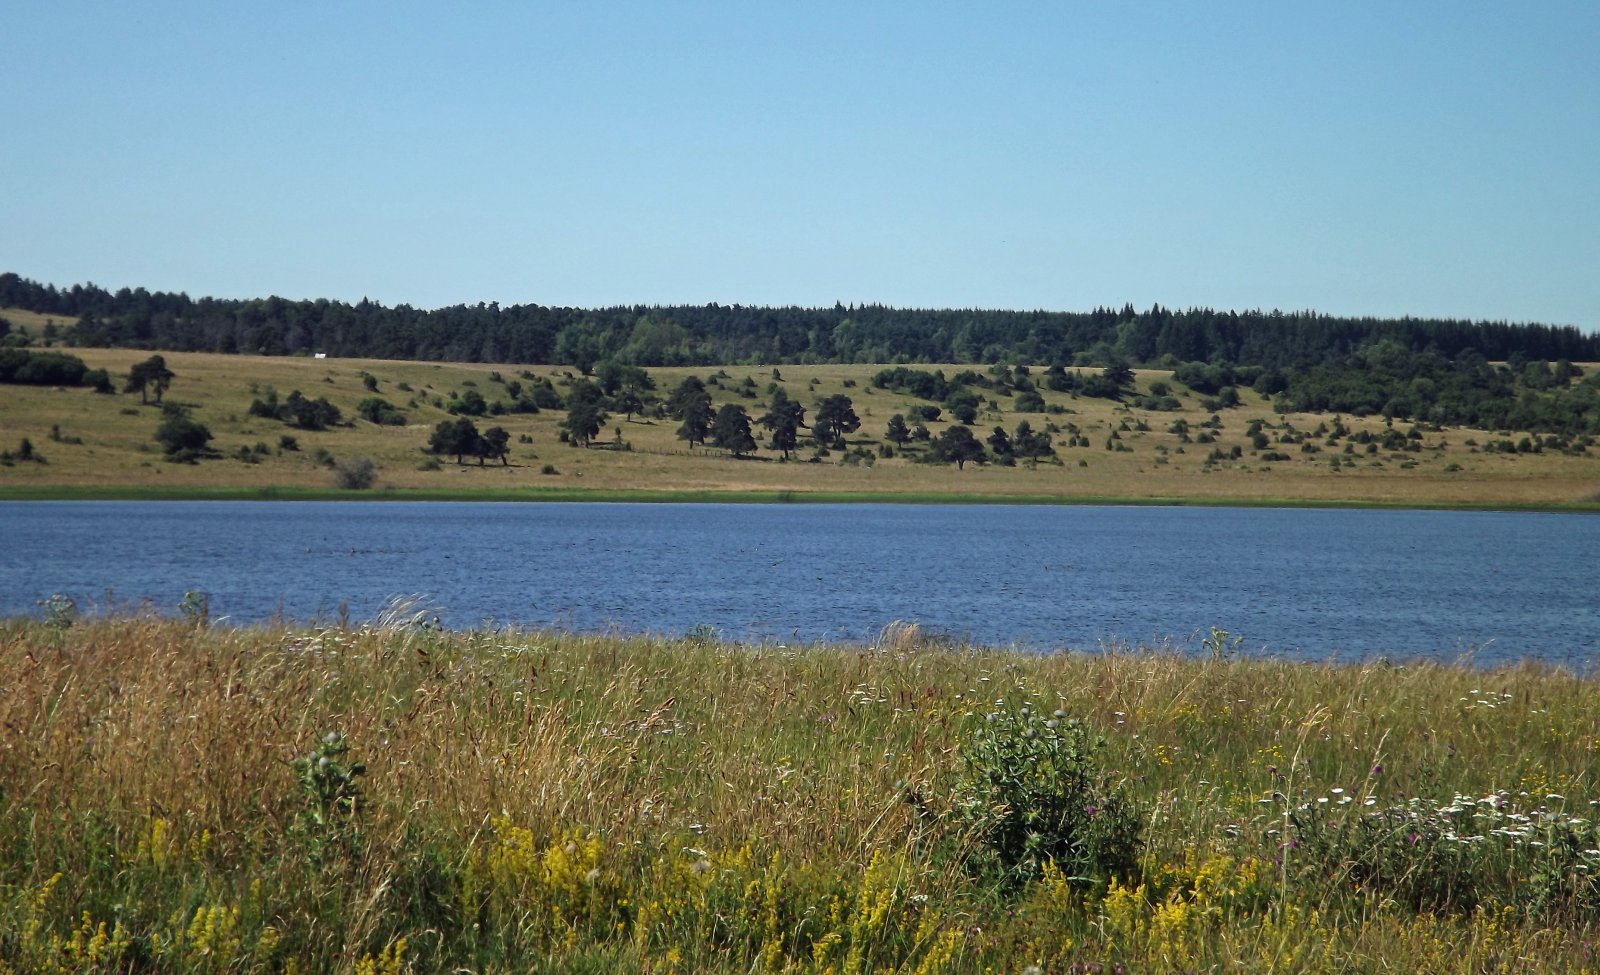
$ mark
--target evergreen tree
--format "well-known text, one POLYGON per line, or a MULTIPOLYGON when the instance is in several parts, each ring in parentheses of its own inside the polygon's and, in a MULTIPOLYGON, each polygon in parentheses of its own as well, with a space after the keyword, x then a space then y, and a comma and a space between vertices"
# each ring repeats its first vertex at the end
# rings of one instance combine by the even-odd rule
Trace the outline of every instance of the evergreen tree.
POLYGON ((483 465, 485 459, 499 459, 504 467, 508 465, 510 435, 503 427, 495 426, 484 430, 478 440, 475 451, 479 461, 479 466, 483 465))
POLYGON ((958 469, 963 469, 966 462, 971 461, 982 462, 985 454, 983 445, 976 439, 968 427, 959 424, 948 428, 933 441, 933 457, 938 460, 957 463, 958 469))
POLYGON ((819 403, 812 427, 815 438, 820 444, 830 444, 841 438, 846 433, 853 432, 859 428, 860 421, 853 409, 853 404, 849 397, 842 394, 835 394, 825 398, 819 403))
POLYGON ((426 449, 431 453, 443 455, 454 455, 458 464, 464 464, 465 455, 478 453, 481 437, 474 423, 470 418, 463 416, 452 420, 441 421, 435 428, 431 435, 426 449))
POLYGON ((718 411, 712 424, 711 435, 712 445, 729 451, 737 457, 754 450, 757 445, 752 434, 750 418, 742 406, 730 403, 722 406, 718 411))
POLYGON ((897 445, 903 445, 911 439, 912 435, 903 415, 896 413, 888 421, 885 438, 897 445))
POLYGON ((141 396, 141 403, 148 403, 147 391, 153 390, 156 404, 161 404, 164 393, 175 375, 167 366, 163 356, 158 354, 136 364, 131 369, 123 392, 139 392, 141 396))
POLYGON ((788 459, 791 451, 797 446, 799 427, 803 425, 805 410, 801 405, 789 398, 785 390, 780 387, 774 391, 769 409, 757 422, 769 430, 772 438, 771 447, 782 451, 784 459, 788 459))
POLYGON ((677 437, 688 442, 692 448, 696 443, 704 443, 710 431, 713 418, 711 399, 703 383, 698 377, 690 376, 683 380, 668 398, 667 407, 669 414, 683 423, 676 432, 677 437))

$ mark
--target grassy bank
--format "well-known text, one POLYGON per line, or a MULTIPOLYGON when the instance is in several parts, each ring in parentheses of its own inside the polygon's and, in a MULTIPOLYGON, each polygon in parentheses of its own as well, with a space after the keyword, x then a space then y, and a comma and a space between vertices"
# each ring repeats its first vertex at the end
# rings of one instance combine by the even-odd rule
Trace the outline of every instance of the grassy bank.
POLYGON ((221 629, 154 619, 0 623, 0 727, 0 971, 1014 972, 1377 971, 1591 971, 1600 889, 1594 815, 1600 712, 1594 681, 1530 666, 1491 673, 1436 665, 1336 667, 1238 659, 1218 634, 1203 660, 1156 652, 1041 657, 949 646, 909 628, 889 628, 872 647, 786 647, 510 632, 441 633, 402 624, 346 630, 221 629))
MULTIPOLYGON (((26 439, 30 460, 0 457, 0 497, 351 497, 373 495, 460 499, 817 500, 987 500, 1002 503, 1060 502, 1281 504, 1358 502, 1372 505, 1559 508, 1600 504, 1600 452, 1572 448, 1502 449, 1524 432, 1436 428, 1371 417, 1276 413, 1268 399, 1243 389, 1239 405, 1216 412, 1164 370, 1139 370, 1124 403, 1040 388, 1038 402, 989 389, 971 427, 980 439, 1023 424, 1052 436, 1055 456, 1011 466, 920 463, 917 444, 896 446, 886 438, 890 419, 931 403, 872 385, 876 365, 678 367, 649 370, 662 397, 690 374, 706 379, 715 404, 737 404, 759 418, 780 387, 813 418, 824 397, 849 396, 862 425, 844 437, 846 450, 805 445, 786 460, 765 445, 743 459, 678 439, 677 421, 649 409, 629 416, 612 413, 594 445, 583 449, 562 441, 563 408, 479 417, 479 427, 503 426, 510 438, 508 463, 461 464, 423 452, 432 431, 458 396, 474 392, 492 404, 511 404, 511 390, 549 381, 556 392, 571 391, 572 371, 558 367, 168 353, 165 358, 175 377, 165 397, 185 406, 213 435, 214 456, 194 464, 169 462, 154 438, 162 410, 132 394, 99 395, 86 388, 0 386, 0 454, 20 455, 26 439), (329 400, 345 420, 326 429, 303 429, 250 413, 251 404, 271 391, 329 400), (335 464, 365 458, 377 465, 377 492, 337 491, 335 464), (381 396, 403 415, 404 425, 376 424, 357 416, 364 399, 381 396), (1133 405, 1158 388, 1169 389, 1174 410, 1146 410, 1133 405)), ((73 353, 121 380, 146 351, 83 349, 73 353)), ((953 425, 948 411, 925 425, 934 438, 953 425)), ((973 367, 946 365, 951 376, 973 367)))
POLYGON ((869 492, 748 491, 546 488, 461 490, 382 488, 360 492, 293 485, 252 487, 198 486, 167 487, 123 485, 0 485, 0 501, 77 501, 100 500, 147 501, 436 501, 467 502, 784 504, 972 504, 1229 507, 1388 508, 1415 510, 1473 510, 1600 513, 1600 501, 1545 502, 1334 499, 1037 495, 1006 495, 869 492))

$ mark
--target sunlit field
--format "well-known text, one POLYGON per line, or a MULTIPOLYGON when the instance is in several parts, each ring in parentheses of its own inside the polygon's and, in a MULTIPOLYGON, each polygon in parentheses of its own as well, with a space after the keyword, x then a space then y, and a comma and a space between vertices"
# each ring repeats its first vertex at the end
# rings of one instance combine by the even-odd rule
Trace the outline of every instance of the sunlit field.
MULTIPOLYGON (((657 396, 663 397, 688 374, 705 379, 714 404, 737 403, 759 418, 777 385, 808 409, 809 421, 820 398, 848 395, 861 422, 840 452, 805 444, 785 463, 756 428, 762 448, 742 459, 676 438, 677 421, 647 410, 630 418, 612 413, 593 444, 585 449, 561 442, 562 409, 475 418, 480 428, 499 425, 510 434, 509 463, 459 464, 423 451, 451 399, 474 390, 491 403, 508 401, 507 384, 550 379, 561 392, 573 374, 563 367, 259 357, 172 353, 165 356, 175 375, 166 399, 186 405, 211 432, 217 457, 192 464, 167 462, 154 438, 161 408, 130 393, 100 395, 83 388, 0 386, 0 448, 13 453, 25 437, 42 460, 0 466, 0 491, 122 487, 152 493, 201 488, 333 488, 332 464, 367 457, 378 466, 377 489, 447 492, 757 492, 770 495, 948 496, 999 499, 1198 499, 1252 501, 1356 501, 1405 504, 1568 504, 1595 500, 1600 490, 1600 454, 1495 450, 1527 436, 1523 431, 1482 431, 1333 415, 1275 414, 1269 402, 1246 388, 1239 407, 1210 412, 1165 370, 1137 371, 1136 393, 1164 381, 1183 407, 1177 411, 1151 411, 1040 388, 1047 412, 1019 413, 1010 393, 986 395, 972 430, 981 441, 997 426, 1012 432, 1021 420, 1051 435, 1057 456, 1010 466, 917 463, 918 443, 899 449, 884 439, 888 421, 923 401, 870 384, 878 365, 651 368, 657 396), (325 430, 303 430, 249 414, 250 403, 270 391, 325 398, 341 410, 344 423, 325 430), (356 417, 357 404, 374 395, 402 412, 406 426, 381 426, 356 417), (1261 450, 1249 431, 1254 420, 1270 443, 1261 450)), ((84 349, 72 352, 121 380, 146 351, 84 349)), ((934 438, 951 423, 948 413, 925 426, 934 438)), ((970 367, 949 365, 941 367, 950 376, 970 367)))
POLYGON ((870 646, 760 646, 510 631, 442 633, 417 624, 427 611, 400 606, 379 624, 318 629, 213 629, 196 603, 174 618, 81 619, 57 603, 33 622, 0 623, 4 675, 0 682, 0 970, 22 972, 1177 972, 1592 971, 1600 885, 1595 810, 1600 708, 1593 679, 1532 667, 1490 672, 1430 664, 1333 667, 1238 658, 1226 634, 1212 634, 1189 653, 1128 647, 1044 656, 963 647, 911 627, 891 626, 870 646))

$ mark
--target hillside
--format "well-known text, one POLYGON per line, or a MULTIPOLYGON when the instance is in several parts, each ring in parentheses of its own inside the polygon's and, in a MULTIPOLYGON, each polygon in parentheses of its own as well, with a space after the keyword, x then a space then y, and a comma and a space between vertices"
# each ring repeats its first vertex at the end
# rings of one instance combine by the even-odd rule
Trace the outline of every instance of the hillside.
MULTIPOLYGON (((1409 504, 1566 505, 1597 500, 1600 465, 1591 437, 1455 427, 1332 413, 1278 412, 1275 402, 1246 387, 1233 390, 1239 405, 1226 407, 1176 381, 1170 370, 1136 370, 1114 399, 1089 395, 1099 370, 1072 371, 1073 392, 1050 389, 1044 368, 920 367, 913 374, 969 379, 952 385, 976 404, 970 426, 986 457, 963 465, 920 462, 954 424, 949 407, 900 389, 875 386, 881 365, 649 368, 641 411, 626 418, 612 396, 600 402, 606 418, 587 448, 564 442, 565 406, 581 377, 566 367, 169 353, 164 358, 173 376, 165 397, 211 431, 214 456, 191 463, 171 463, 155 440, 162 408, 131 393, 99 394, 86 387, 0 385, 0 491, 29 493, 119 489, 158 494, 205 489, 332 488, 331 463, 369 457, 377 466, 377 488, 451 493, 576 491, 757 492, 765 495, 964 496, 997 500, 1140 499, 1339 501, 1409 504), (691 374, 704 379, 712 406, 741 405, 753 421, 765 414, 779 388, 816 422, 818 405, 829 396, 847 396, 861 424, 838 444, 817 446, 813 427, 802 427, 790 460, 784 462, 761 425, 753 429, 760 446, 739 458, 713 446, 688 446, 664 405, 673 390, 691 374), (471 418, 480 431, 498 425, 508 434, 506 463, 425 453, 431 435, 473 392, 482 397, 486 415, 471 418), (253 402, 296 392, 309 401, 324 399, 339 412, 339 422, 318 431, 250 413, 253 402), (1051 452, 1035 458, 998 455, 990 438, 998 426, 1013 440, 1022 422, 1050 439, 1051 452), (914 434, 917 410, 939 410, 939 419, 920 421, 930 440, 897 445, 885 438, 891 418, 900 414, 914 434), (405 425, 381 425, 360 417, 359 408, 370 397, 388 402, 405 425), (23 438, 43 462, 17 459, 23 438), (539 397, 555 405, 526 412, 539 397)), ((146 352, 76 348, 69 353, 110 374, 117 390, 146 352)))

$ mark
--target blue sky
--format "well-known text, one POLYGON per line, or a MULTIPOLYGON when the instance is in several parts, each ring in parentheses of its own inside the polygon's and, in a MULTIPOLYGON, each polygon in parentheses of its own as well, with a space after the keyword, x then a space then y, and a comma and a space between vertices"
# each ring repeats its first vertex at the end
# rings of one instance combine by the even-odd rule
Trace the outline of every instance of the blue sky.
POLYGON ((846 304, 1071 309, 1128 303, 1545 321, 1600 329, 1600 4, 1352 3, 339 3, 19 3, 7 4, 0 86, 0 269, 63 285, 83 281, 233 297, 273 294, 435 306, 460 302, 846 304))

